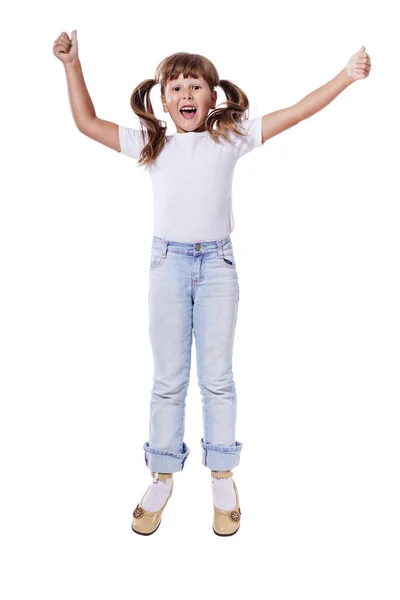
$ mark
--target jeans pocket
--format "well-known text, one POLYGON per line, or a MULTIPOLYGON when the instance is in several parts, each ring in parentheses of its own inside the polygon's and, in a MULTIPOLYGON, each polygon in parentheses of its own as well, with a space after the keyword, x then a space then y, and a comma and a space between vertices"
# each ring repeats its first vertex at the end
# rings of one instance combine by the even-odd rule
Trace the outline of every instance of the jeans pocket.
POLYGON ((235 269, 236 265, 232 246, 230 245, 225 246, 227 247, 223 247, 223 256, 221 256, 221 259, 224 266, 229 269, 235 269))
POLYGON ((150 270, 156 269, 155 268, 159 265, 160 265, 162 258, 162 250, 160 247, 156 246, 153 245, 151 249, 150 266, 150 270))

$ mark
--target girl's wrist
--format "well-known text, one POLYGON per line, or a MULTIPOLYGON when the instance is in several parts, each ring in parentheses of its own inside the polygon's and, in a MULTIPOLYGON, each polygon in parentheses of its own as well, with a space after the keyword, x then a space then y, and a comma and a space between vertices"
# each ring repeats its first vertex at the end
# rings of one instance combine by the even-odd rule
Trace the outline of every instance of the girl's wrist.
POLYGON ((70 62, 66 63, 64 63, 64 67, 67 68, 72 68, 80 63, 79 58, 80 57, 76 57, 75 59, 70 62))
POLYGON ((354 81, 349 75, 347 71, 347 67, 345 67, 342 71, 341 73, 343 74, 343 79, 346 84, 349 85, 352 83, 354 83, 354 81))

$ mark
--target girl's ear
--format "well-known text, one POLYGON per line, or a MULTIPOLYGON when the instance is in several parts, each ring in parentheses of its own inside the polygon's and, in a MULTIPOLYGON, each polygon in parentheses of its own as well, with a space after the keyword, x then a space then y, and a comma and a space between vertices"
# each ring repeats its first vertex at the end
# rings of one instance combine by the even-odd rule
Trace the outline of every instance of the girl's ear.
POLYGON ((164 112, 169 112, 167 106, 165 99, 165 98, 162 94, 161 96, 161 100, 163 107, 164 112))

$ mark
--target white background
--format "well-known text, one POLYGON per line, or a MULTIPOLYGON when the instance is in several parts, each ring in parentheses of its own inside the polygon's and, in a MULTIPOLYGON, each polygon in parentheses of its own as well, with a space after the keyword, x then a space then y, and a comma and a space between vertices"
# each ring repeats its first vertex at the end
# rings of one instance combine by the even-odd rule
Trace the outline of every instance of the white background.
MULTIPOLYGON (((258 595, 276 600, 399 599, 399 343, 400 335, 398 133, 398 56, 391 2, 331 4, 320 2, 247 3, 207 2, 200 3, 25 2, 2 10, 2 161, 0 230, 1 372, 1 596, 8 600, 37 597, 44 599, 229 598, 258 595), (153 218, 151 180, 134 161, 84 136, 75 126, 69 104, 64 67, 52 52, 53 43, 63 30, 69 34, 78 30, 79 53, 88 89, 98 117, 132 127, 140 126, 129 105, 132 90, 143 80, 152 77, 161 59, 180 50, 205 55, 215 64, 221 79, 230 79, 245 91, 250 101, 250 118, 290 106, 334 77, 363 44, 372 59, 371 76, 350 86, 323 110, 243 157, 236 166, 233 193, 235 228, 232 237, 241 291, 232 370, 238 394, 237 440, 243 443, 240 465, 234 471, 242 509, 241 531, 224 541, 213 533, 210 471, 201 464, 202 413, 193 342, 191 379, 187 399, 185 441, 191 450, 183 471, 175 475, 174 492, 157 533, 147 539, 130 531, 132 512, 151 480, 142 448, 147 438, 153 366, 148 327, 148 276, 153 218)), ((174 133, 174 123, 162 112, 158 85, 151 96, 156 113, 174 133)), ((218 104, 226 99, 218 87, 218 104)))

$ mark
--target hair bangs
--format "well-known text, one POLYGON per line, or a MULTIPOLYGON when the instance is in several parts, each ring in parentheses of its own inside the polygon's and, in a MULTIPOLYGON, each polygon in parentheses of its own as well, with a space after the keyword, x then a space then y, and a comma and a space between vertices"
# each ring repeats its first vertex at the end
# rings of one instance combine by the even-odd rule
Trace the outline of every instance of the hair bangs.
POLYGON ((156 71, 156 78, 159 82, 164 94, 165 87, 169 81, 178 79, 181 73, 185 79, 190 77, 199 79, 200 78, 204 79, 207 83, 211 91, 218 85, 219 79, 216 69, 208 59, 198 54, 182 53, 176 53, 160 63, 156 71))

